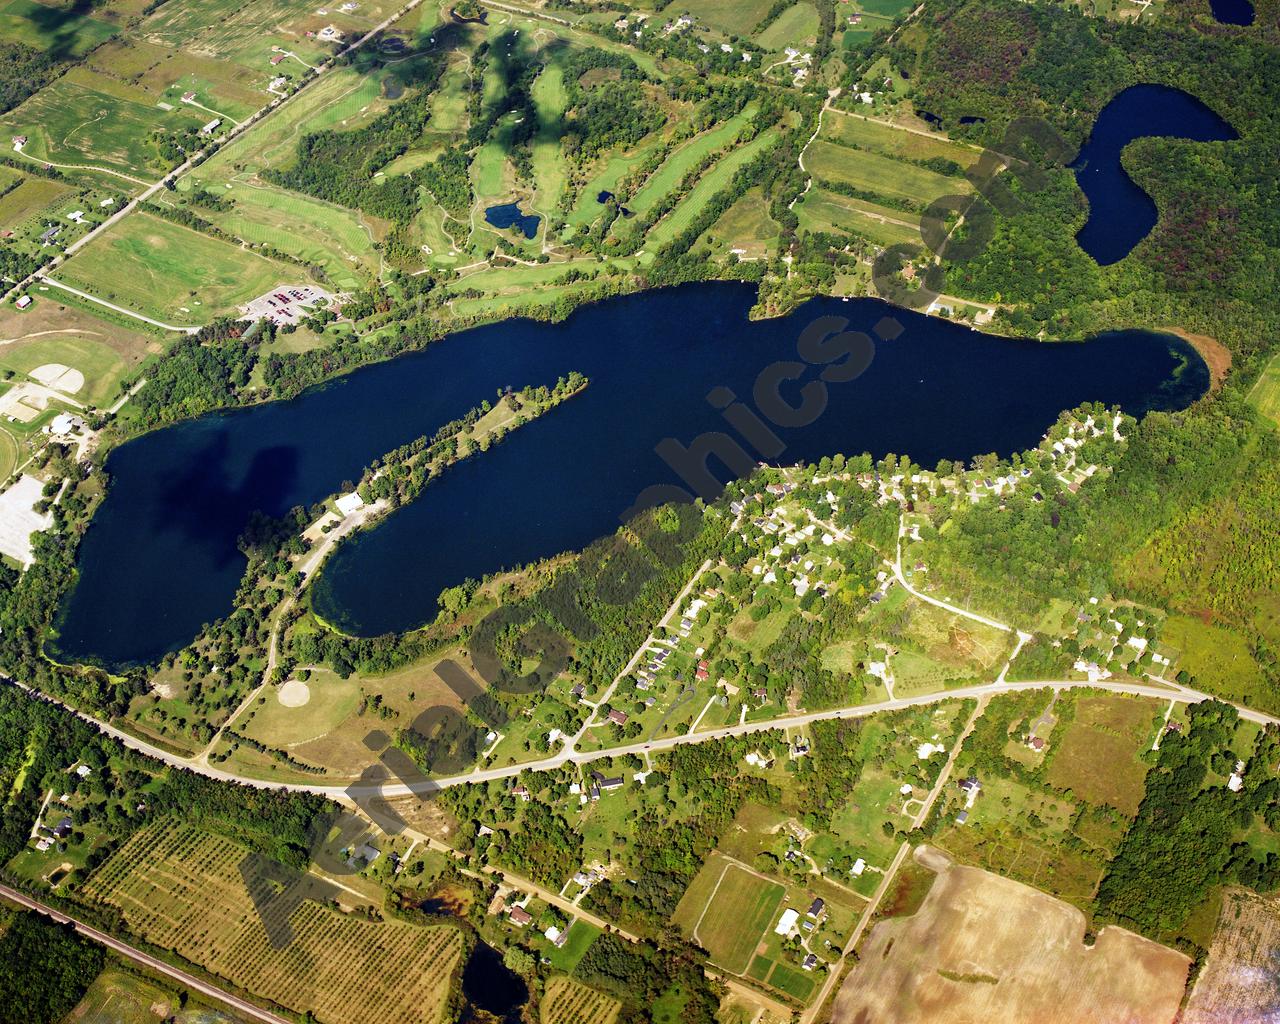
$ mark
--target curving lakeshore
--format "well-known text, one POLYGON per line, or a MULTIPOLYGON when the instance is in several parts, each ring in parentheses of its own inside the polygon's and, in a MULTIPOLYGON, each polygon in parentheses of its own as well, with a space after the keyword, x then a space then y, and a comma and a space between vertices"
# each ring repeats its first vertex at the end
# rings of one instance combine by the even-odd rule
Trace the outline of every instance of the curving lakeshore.
POLYGON ((1076 236, 1079 246, 1102 266, 1113 264, 1127 256, 1156 226, 1159 211, 1151 197, 1131 179, 1121 164, 1121 153, 1130 142, 1147 137, 1167 137, 1199 142, 1228 141, 1239 138, 1234 128, 1204 103, 1182 90, 1161 85, 1146 84, 1129 87, 1118 94, 1101 111, 1086 142, 1071 167, 1089 203, 1089 218, 1076 236))
MULTIPOLYGON (((919 464, 1032 447, 1061 411, 1089 400, 1118 404, 1131 414, 1184 407, 1208 389, 1208 368, 1187 342, 1169 335, 1140 331, 1115 332, 1075 344, 1010 340, 889 306, 877 300, 814 299, 787 317, 753 322, 746 318, 756 294, 750 286, 718 282, 647 292, 583 307, 561 325, 512 320, 459 333, 408 356, 364 368, 284 402, 209 415, 143 436, 113 451, 107 465, 113 485, 81 547, 78 582, 62 610, 57 650, 63 658, 96 657, 115 664, 151 660, 188 642, 203 624, 226 613, 245 564, 235 541, 254 509, 275 515, 331 495, 380 454, 438 427, 504 387, 549 383, 575 369, 592 380, 585 393, 517 431, 502 444, 451 469, 416 501, 340 547, 315 585, 316 609, 344 629, 369 635, 414 627, 435 616, 439 591, 462 580, 583 546, 613 530, 644 488, 681 481, 654 448, 667 437, 686 447, 709 432, 736 439, 751 456, 789 463, 836 453, 908 454, 919 464), (849 320, 849 329, 870 332, 888 316, 903 328, 894 340, 877 340, 870 368, 853 382, 826 384, 827 408, 808 426, 771 426, 783 449, 761 453, 745 442, 706 397, 714 388, 727 388, 750 408, 761 373, 781 361, 797 362, 797 339, 821 315, 849 320)), ((800 381, 783 382, 781 396, 797 406, 802 383, 815 380, 822 366, 809 366, 800 381)), ((721 482, 729 471, 713 458, 707 463, 721 482)))

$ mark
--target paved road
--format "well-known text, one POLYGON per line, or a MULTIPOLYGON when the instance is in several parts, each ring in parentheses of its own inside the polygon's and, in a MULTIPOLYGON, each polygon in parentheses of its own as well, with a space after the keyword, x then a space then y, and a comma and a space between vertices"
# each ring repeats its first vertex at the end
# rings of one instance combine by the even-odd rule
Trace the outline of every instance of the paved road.
POLYGON ((269 1024, 293 1024, 287 1019, 270 1012, 245 999, 238 997, 131 946, 98 929, 32 899, 26 895, 7 886, 0 885, 0 895, 31 910, 38 912, 60 923, 70 922, 77 932, 109 948, 124 957, 148 969, 172 979, 188 989, 215 1000, 245 1016, 269 1024))

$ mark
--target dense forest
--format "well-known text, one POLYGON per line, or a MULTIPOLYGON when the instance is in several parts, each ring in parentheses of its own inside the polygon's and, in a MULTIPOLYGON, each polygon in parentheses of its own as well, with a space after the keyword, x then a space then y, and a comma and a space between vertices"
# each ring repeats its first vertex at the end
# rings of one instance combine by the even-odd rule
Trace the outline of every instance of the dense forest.
POLYGON ((105 965, 105 952, 102 947, 77 935, 70 925, 60 926, 39 915, 27 912, 17 914, 0 937, 0 1022, 7 1024, 58 1024, 72 1011, 105 965))

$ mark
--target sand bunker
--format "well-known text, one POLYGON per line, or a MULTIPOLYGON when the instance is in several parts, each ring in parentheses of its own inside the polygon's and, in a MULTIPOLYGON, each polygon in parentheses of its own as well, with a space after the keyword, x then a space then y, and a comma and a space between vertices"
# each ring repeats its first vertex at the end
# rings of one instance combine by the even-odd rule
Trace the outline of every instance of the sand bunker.
POLYGON ((280 687, 277 696, 279 703, 283 706, 292 708, 306 705, 310 699, 309 687, 303 682, 299 680, 289 680, 280 687))
POLYGON ((31 370, 29 377, 50 388, 66 394, 76 394, 83 388, 85 381, 83 374, 78 370, 59 363, 48 363, 31 370))

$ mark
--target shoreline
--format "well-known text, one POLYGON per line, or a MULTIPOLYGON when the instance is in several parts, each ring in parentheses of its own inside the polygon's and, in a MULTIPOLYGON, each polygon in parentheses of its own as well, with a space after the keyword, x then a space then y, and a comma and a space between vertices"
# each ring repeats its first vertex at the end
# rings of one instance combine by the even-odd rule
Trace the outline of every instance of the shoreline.
POLYGON ((1190 344, 1206 363, 1211 376, 1209 395, 1219 391, 1232 366, 1232 353, 1217 339, 1207 335, 1192 333, 1183 328, 1174 326, 1156 328, 1174 335, 1190 344))

